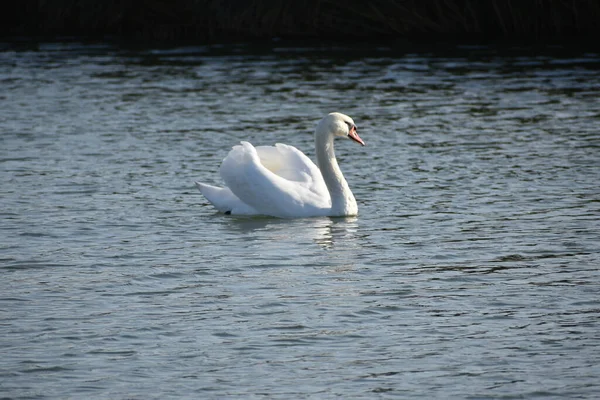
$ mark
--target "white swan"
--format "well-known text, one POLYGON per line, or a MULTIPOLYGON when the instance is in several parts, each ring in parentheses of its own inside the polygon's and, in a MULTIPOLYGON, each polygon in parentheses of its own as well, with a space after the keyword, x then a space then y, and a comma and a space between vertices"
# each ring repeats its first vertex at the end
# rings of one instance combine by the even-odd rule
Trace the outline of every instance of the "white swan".
POLYGON ((255 148, 249 143, 243 141, 232 149, 224 160, 220 168, 220 174, 226 185, 222 188, 195 182, 201 192, 218 210, 227 214, 242 215, 264 215, 285 218, 323 216, 349 216, 356 215, 358 211, 356 201, 338 165, 334 152, 333 141, 335 137, 347 137, 365 146, 364 141, 358 136, 354 122, 349 116, 339 113, 330 113, 319 122, 315 131, 315 145, 318 167, 305 155, 294 147, 279 143, 274 146, 260 146, 255 148))

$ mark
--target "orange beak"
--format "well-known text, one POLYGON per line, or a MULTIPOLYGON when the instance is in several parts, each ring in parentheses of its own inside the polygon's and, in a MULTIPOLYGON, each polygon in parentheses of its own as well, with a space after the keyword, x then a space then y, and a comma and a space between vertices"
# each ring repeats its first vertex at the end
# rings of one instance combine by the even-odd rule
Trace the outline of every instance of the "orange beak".
POLYGON ((363 146, 365 146, 365 142, 359 137, 357 133, 356 126, 352 126, 349 132, 349 138, 362 145, 363 146))

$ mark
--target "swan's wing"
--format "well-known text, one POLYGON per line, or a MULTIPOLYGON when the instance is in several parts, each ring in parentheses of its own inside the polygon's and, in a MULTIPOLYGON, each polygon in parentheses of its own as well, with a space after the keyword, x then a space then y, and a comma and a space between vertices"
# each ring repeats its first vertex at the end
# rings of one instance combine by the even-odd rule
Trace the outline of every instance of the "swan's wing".
POLYGON ((301 182, 305 183, 314 191, 325 196, 329 195, 328 191, 319 168, 302 152, 293 146, 278 143, 274 146, 258 146, 255 148, 262 164, 273 173, 291 181, 301 182))
POLYGON ((209 202, 219 211, 224 213, 228 212, 232 214, 245 215, 255 215, 259 213, 248 205, 241 201, 238 197, 233 194, 229 188, 223 188, 205 184, 199 182, 195 182, 200 191, 209 202))
POLYGON ((317 167, 304 155, 292 146, 278 144, 274 150, 261 148, 261 152, 265 158, 265 163, 279 173, 275 173, 264 165, 257 149, 247 142, 241 142, 241 145, 235 146, 224 160, 220 169, 220 173, 228 188, 244 203, 255 209, 261 214, 286 217, 324 215, 331 206, 330 197, 317 167), (294 179, 288 179, 283 176, 288 176, 294 179))

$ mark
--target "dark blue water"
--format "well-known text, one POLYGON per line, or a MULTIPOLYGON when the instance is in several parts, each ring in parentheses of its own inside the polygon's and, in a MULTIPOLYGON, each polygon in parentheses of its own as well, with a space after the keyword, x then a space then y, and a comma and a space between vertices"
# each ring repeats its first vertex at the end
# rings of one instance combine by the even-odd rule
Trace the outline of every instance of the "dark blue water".
POLYGON ((0 52, 0 398, 119 398, 277 398, 504 398, 596 398, 600 390, 600 58, 599 53, 454 47, 443 53, 398 53, 386 47, 356 50, 341 46, 306 48, 278 46, 258 49, 242 46, 141 50, 60 43, 0 52), (341 140, 335 144, 339 161, 359 204, 359 217, 286 220, 270 218, 237 218, 216 214, 192 183, 197 180, 219 185, 218 166, 228 150, 242 139, 256 144, 290 143, 314 158, 312 132, 317 121, 331 110, 352 115, 367 146, 363 148, 341 140))

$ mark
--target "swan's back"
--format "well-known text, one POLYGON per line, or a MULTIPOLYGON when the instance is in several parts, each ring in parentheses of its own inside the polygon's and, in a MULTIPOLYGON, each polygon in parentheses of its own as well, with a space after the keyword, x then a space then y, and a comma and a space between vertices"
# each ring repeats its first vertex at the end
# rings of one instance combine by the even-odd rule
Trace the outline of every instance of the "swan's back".
POLYGON ((278 144, 274 146, 263 146, 256 148, 246 141, 234 147, 221 164, 220 173, 228 188, 242 201, 255 209, 261 214, 283 217, 291 217, 325 215, 331 206, 329 194, 318 167, 307 157, 293 146, 278 144))

